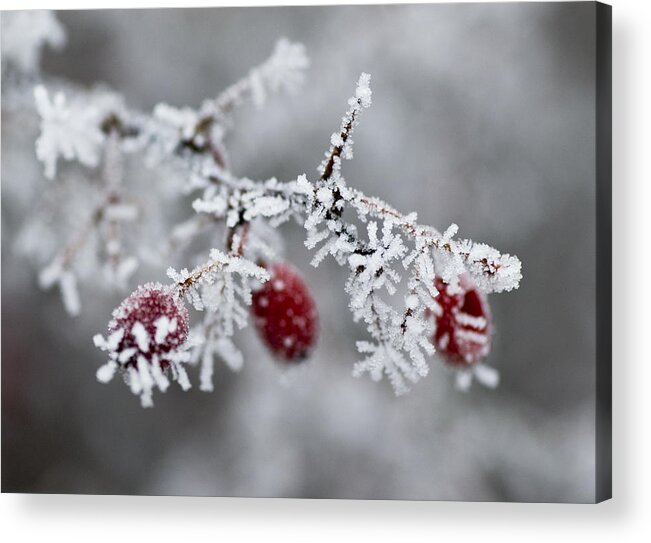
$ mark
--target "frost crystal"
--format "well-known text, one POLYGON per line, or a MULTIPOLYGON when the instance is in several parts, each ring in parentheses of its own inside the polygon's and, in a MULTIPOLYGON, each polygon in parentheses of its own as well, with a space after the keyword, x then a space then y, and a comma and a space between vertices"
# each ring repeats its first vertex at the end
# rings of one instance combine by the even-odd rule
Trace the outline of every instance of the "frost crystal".
MULTIPOLYGON (((368 196, 347 186, 341 172, 341 158, 352 158, 352 133, 363 109, 371 105, 370 76, 362 73, 354 96, 349 101, 349 108, 342 120, 340 131, 332 135, 330 148, 319 169, 321 176, 315 187, 315 197, 304 225, 307 232, 306 247, 317 250, 311 263, 316 266, 329 254, 341 265, 347 264, 351 272, 346 287, 354 319, 363 321, 373 342, 361 341, 357 344, 359 352, 367 356, 353 367, 355 376, 368 372, 375 381, 387 376, 397 394, 401 394, 408 390, 408 383, 417 381, 428 373, 427 357, 435 352, 430 339, 434 328, 428 313, 440 311, 435 301, 438 293, 434 285, 437 278, 448 284, 452 293, 459 288, 459 277, 467 272, 484 292, 500 292, 517 288, 521 276, 519 259, 503 254, 484 244, 476 244, 468 240, 455 241, 459 226, 453 224, 442 234, 431 227, 418 225, 416 214, 403 215, 378 198, 368 196), (409 273, 408 290, 403 310, 397 311, 387 299, 394 295, 401 278, 396 263, 409 273), (356 225, 343 219, 346 207, 353 209, 361 222, 366 223, 366 239, 360 236, 356 225), (382 233, 378 234, 378 220, 382 220, 382 233)), ((464 332, 469 338, 462 340, 474 344, 480 343, 470 330, 480 322, 466 319, 464 332)), ((493 383, 488 371, 478 370, 483 382, 493 383)), ((489 343, 484 341, 482 353, 488 349, 489 343)), ((466 379, 465 373, 459 379, 466 379)))
POLYGON ((1 49, 2 62, 13 64, 21 71, 27 73, 34 73, 39 69, 41 49, 46 44, 55 49, 60 49, 65 44, 66 36, 64 29, 51 11, 31 10, 29 11, 3 11, 1 19, 1 49))
POLYGON ((205 312, 203 323, 194 330, 195 335, 203 340, 193 349, 193 360, 201 362, 200 389, 206 391, 213 391, 212 375, 215 355, 219 356, 233 369, 239 369, 242 365, 242 356, 231 340, 236 329, 240 329, 247 325, 248 309, 252 299, 252 281, 265 281, 269 279, 269 274, 265 269, 237 256, 228 255, 213 248, 210 254, 210 260, 205 264, 190 271, 184 269, 178 272, 170 267, 167 274, 178 286, 195 309, 205 312))
POLYGON ((34 90, 34 94, 37 110, 41 118, 41 134, 36 143, 36 149, 37 157, 45 164, 45 176, 51 179, 55 177, 57 161, 60 156, 66 160, 77 160, 86 166, 93 167, 97 166, 100 156, 100 148, 104 138, 99 126, 100 112, 94 107, 86 108, 68 104, 63 93, 58 92, 51 101, 46 89, 42 86, 37 86, 34 90))

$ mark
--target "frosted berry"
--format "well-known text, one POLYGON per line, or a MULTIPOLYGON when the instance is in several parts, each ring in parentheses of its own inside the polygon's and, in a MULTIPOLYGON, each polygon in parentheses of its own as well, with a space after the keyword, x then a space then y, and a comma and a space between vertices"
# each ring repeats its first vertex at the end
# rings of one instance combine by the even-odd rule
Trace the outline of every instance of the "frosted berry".
POLYGON ((475 365, 489 354, 491 346, 491 336, 492 330, 490 309, 485 294, 479 290, 472 278, 468 274, 464 274, 459 277, 460 291, 451 293, 449 286, 439 278, 434 279, 438 294, 435 300, 435 308, 433 315, 435 322, 435 329, 433 342, 438 352, 448 364, 461 368, 475 365))
POLYGON ((318 315, 315 303, 307 286, 296 269, 285 263, 275 263, 267 267, 271 278, 253 293, 252 310, 256 329, 269 350, 278 358, 287 362, 299 362, 309 356, 318 339, 318 315))
POLYGON ((109 334, 121 333, 121 338, 117 346, 116 352, 122 353, 122 367, 135 367, 139 356, 143 357, 151 364, 154 359, 158 361, 161 369, 165 369, 170 365, 169 354, 175 352, 187 340, 189 315, 183 301, 173 288, 164 286, 159 283, 150 283, 140 287, 127 297, 113 313, 113 319, 109 324, 109 334))

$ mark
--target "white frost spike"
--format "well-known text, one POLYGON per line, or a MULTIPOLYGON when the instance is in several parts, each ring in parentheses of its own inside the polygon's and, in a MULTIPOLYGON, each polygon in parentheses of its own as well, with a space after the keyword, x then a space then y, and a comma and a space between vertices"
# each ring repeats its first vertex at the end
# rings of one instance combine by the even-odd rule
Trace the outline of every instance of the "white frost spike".
POLYGON ((151 374, 157 386, 161 392, 165 392, 169 386, 169 381, 162 371, 158 357, 154 356, 152 363, 149 367, 151 371, 151 374))
POLYGON ((137 363, 138 373, 141 390, 141 395, 140 393, 142 407, 153 407, 152 392, 155 382, 150 372, 148 361, 143 356, 139 356, 137 363))
POLYGON ((473 378, 472 372, 467 370, 459 371, 456 373, 455 385, 458 391, 466 392, 470 388, 472 381, 472 376, 473 378))
POLYGON ((124 364, 128 362, 138 351, 136 348, 127 348, 123 350, 118 354, 117 359, 120 364, 124 364))
POLYGON ((141 352, 146 353, 149 351, 149 342, 150 340, 149 335, 143 324, 139 322, 135 322, 133 326, 131 332, 135 339, 139 349, 141 352))
POLYGON ((201 359, 200 382, 200 390, 206 392, 212 392, 214 389, 213 380, 214 366, 213 349, 214 347, 210 345, 206 345, 203 349, 203 353, 201 359))
POLYGON ((61 264, 60 260, 56 259, 39 273, 39 285, 44 289, 51 288, 54 284, 58 284, 61 294, 64 307, 71 316, 78 316, 81 310, 81 304, 75 276, 72 271, 63 268, 61 264))
POLYGON ((232 371, 240 371, 243 365, 243 355, 229 338, 226 337, 222 337, 215 342, 215 351, 224 361, 232 371))
POLYGON ((38 278, 40 287, 44 289, 47 289, 54 285, 59 279, 62 272, 62 267, 60 261, 56 259, 41 271, 38 278))
POLYGON ((155 342, 158 344, 162 344, 165 340, 168 334, 176 332, 177 326, 177 321, 176 317, 170 320, 167 316, 163 316, 158 319, 154 323, 156 328, 155 337, 155 342))
POLYGON ((36 156, 45 164, 45 176, 51 179, 55 177, 57 161, 59 157, 69 160, 76 160, 89 167, 96 167, 99 161, 101 147, 105 138, 100 128, 101 111, 91 106, 87 107, 76 107, 67 103, 65 96, 59 91, 51 101, 46 88, 40 85, 34 88, 34 94, 37 110, 41 118, 41 133, 36 142, 36 156))
POLYGON ((75 316, 79 315, 81 308, 81 304, 76 279, 73 273, 69 271, 63 271, 59 278, 59 284, 64 306, 70 315, 75 316))
POLYGON ((447 242, 451 240, 457 233, 459 229, 458 225, 454 223, 452 223, 445 231, 442 236, 442 240, 447 242))
POLYGON ((188 377, 184 367, 178 362, 174 361, 172 364, 172 369, 176 374, 176 378, 183 391, 187 391, 191 388, 191 384, 188 377))
POLYGON ((111 381, 118 366, 114 361, 109 361, 104 365, 99 368, 96 373, 96 377, 99 382, 103 383, 107 383, 111 381))
POLYGON ((124 336, 124 329, 119 329, 109 335, 110 336, 106 339, 100 334, 96 334, 93 338, 94 345, 99 348, 103 351, 116 351, 121 341, 124 336))
POLYGON ((243 363, 243 357, 230 339, 236 328, 243 328, 248 322, 249 308, 252 298, 252 286, 269 279, 269 274, 266 270, 243 258, 229 255, 214 249, 210 252, 210 262, 206 265, 197 267, 191 273, 184 269, 180 272, 170 269, 167 274, 176 282, 182 282, 191 276, 201 276, 199 284, 188 289, 187 295, 191 303, 199 310, 205 310, 204 320, 197 333, 205 339, 195 349, 193 354, 194 360, 201 360, 200 387, 201 391, 213 391, 212 381, 214 356, 218 356, 234 371, 239 370, 243 363))
POLYGON ((489 388, 496 388, 499 383, 499 372, 495 369, 490 367, 483 364, 478 364, 474 369, 474 375, 479 383, 489 388))
POLYGON ((370 80, 371 76, 367 73, 362 73, 359 78, 356 90, 356 97, 361 103, 362 107, 367 108, 371 106, 372 102, 371 98, 372 96, 372 92, 370 86, 370 80))
POLYGON ((463 392, 467 391, 470 387, 474 378, 481 384, 489 388, 493 389, 497 387, 499 383, 499 372, 495 369, 485 365, 486 364, 477 364, 476 366, 470 369, 459 370, 456 374, 455 384, 457 389, 463 392))

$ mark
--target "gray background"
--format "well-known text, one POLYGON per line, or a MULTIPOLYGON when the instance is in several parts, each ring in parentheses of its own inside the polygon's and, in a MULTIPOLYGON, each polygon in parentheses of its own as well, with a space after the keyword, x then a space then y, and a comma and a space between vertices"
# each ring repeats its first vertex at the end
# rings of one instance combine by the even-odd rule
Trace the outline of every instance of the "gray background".
POLYGON ((524 4, 64 12, 58 16, 68 30, 69 44, 63 53, 45 55, 44 71, 88 83, 100 80, 123 92, 129 106, 150 109, 160 100, 176 105, 196 105, 232 82, 265 57, 280 35, 304 42, 312 61, 306 86, 298 97, 276 97, 260 112, 251 107, 239 111, 229 145, 234 171, 253 177, 292 178, 303 171, 312 177, 361 70, 373 74, 374 102, 355 134, 355 157, 343 170, 350 184, 384 198, 403 211, 417 210, 420 221, 442 227, 457 221, 462 235, 490 243, 523 259, 524 278, 519 291, 490 297, 496 324, 495 346, 488 362, 501 370, 502 384, 496 392, 474 387, 469 395, 455 392, 450 374, 437 364, 407 397, 395 398, 389 387, 349 376, 356 354, 353 342, 364 334, 352 323, 343 289, 346 274, 330 261, 313 271, 298 228, 285 229, 288 258, 304 271, 319 304, 322 326, 321 343, 310 364, 286 381, 249 329, 238 336, 247 361, 240 375, 218 367, 214 394, 173 390, 156 398, 155 410, 143 410, 123 385, 96 385, 93 372, 104 359, 91 345, 91 334, 105 329, 108 314, 122 296, 101 291, 85 304, 83 319, 68 319, 56 294, 37 291, 34 271, 13 252, 12 239, 22 218, 6 191, 21 176, 6 166, 6 150, 15 134, 3 128, 2 359, 3 491, 130 493, 360 498, 591 501, 594 491, 594 109, 594 5, 572 4, 524 4))

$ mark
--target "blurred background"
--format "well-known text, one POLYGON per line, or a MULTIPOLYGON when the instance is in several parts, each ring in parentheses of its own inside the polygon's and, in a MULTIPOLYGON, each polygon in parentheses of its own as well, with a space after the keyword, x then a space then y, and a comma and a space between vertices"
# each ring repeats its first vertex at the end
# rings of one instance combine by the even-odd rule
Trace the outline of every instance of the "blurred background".
MULTIPOLYGON (((151 110, 157 102, 194 106, 234 82, 267 57, 278 37, 304 42, 312 62, 304 88, 298 97, 273 96, 262 111, 248 105, 236 114, 235 128, 227 142, 235 174, 290 180, 305 171, 312 179, 362 70, 372 74, 373 102, 355 133, 355 159, 343 166, 349 184, 387 200, 402 211, 418 211, 420 222, 442 228, 457 221, 462 235, 520 256, 525 276, 518 291, 490 297, 496 330, 489 364, 500 370, 502 382, 494 392, 475 385, 468 394, 455 391, 452 376, 439 362, 407 396, 396 398, 389 385, 351 377, 352 364, 359 358, 354 344, 365 332, 352 322, 343 288, 346 273, 330 260, 312 270, 299 227, 283 227, 288 258, 302 270, 315 295, 321 316, 321 342, 309 364, 289 374, 280 370, 249 328, 235 336, 245 355, 245 367, 238 375, 217 364, 214 393, 182 392, 176 387, 155 398, 156 408, 145 411, 122 383, 97 384, 94 373, 105 357, 92 346, 92 334, 104 331, 111 311, 125 293, 83 291, 83 314, 76 319, 66 316, 57 291, 43 292, 37 288, 37 271, 16 249, 16 238, 31 208, 20 187, 43 173, 32 152, 38 126, 9 124, 3 108, 2 145, 2 488, 3 492, 159 494, 333 498, 543 501, 592 501, 594 497, 595 305, 594 5, 589 3, 240 8, 63 12, 56 14, 69 34, 65 50, 43 54, 42 71, 84 84, 103 82, 123 93, 129 107, 151 110)), ((165 277, 162 269, 135 277, 137 282, 165 277)))

